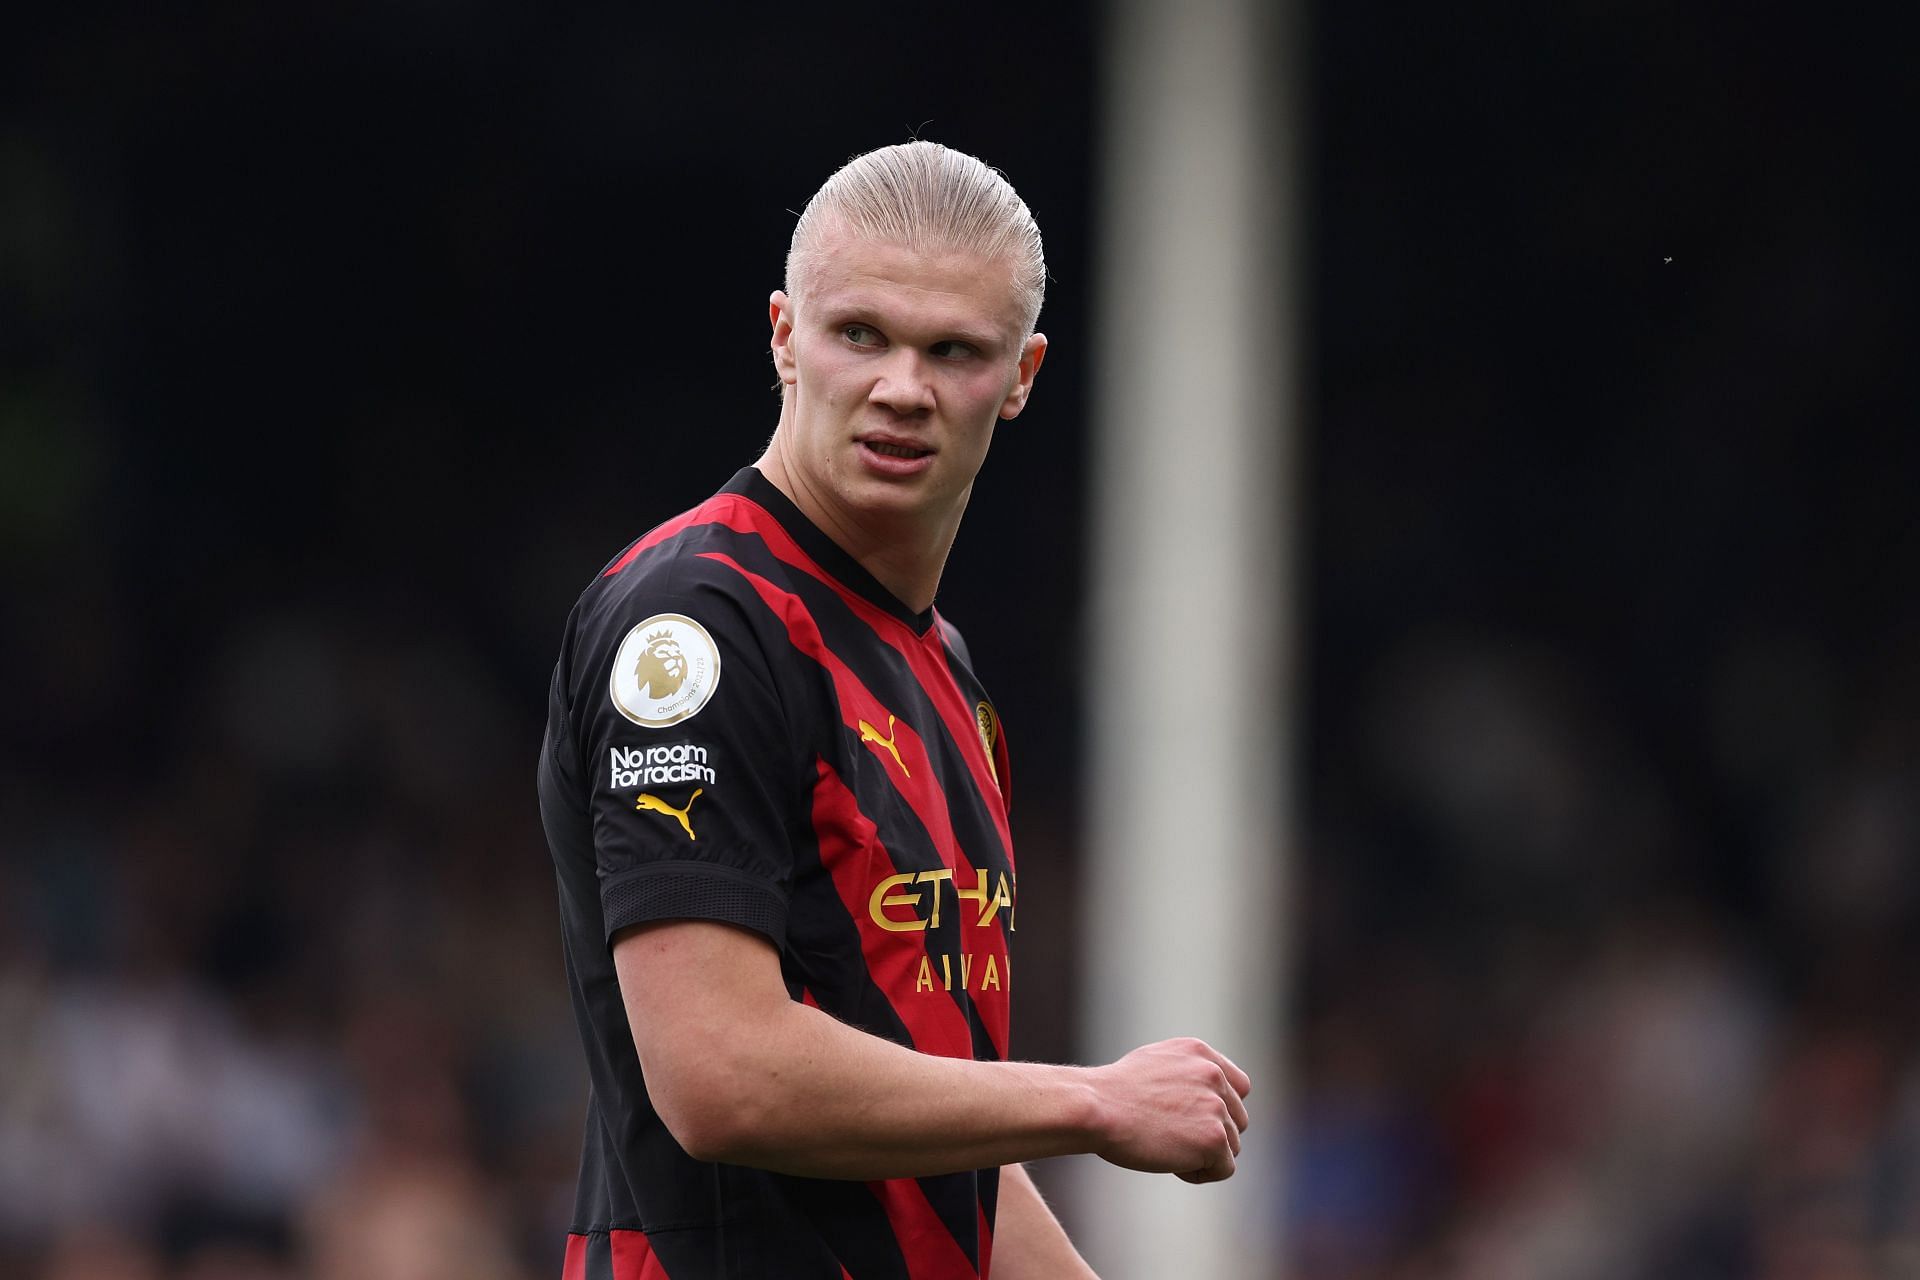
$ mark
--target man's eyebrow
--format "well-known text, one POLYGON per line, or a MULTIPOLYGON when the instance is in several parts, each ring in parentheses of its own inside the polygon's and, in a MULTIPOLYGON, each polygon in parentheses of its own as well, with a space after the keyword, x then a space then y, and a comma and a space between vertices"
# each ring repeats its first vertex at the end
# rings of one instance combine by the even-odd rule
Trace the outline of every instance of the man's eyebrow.
POLYGON ((977 347, 988 348, 996 348, 1003 345, 1003 340, 999 333, 973 330, 965 327, 956 327, 946 331, 947 336, 938 341, 961 341, 977 347))
MULTIPOLYGON (((820 304, 820 310, 829 324, 866 323, 885 332, 891 327, 882 319, 882 308, 857 298, 831 300, 820 304)), ((963 323, 951 325, 936 323, 929 328, 940 336, 932 340, 938 342, 960 341, 985 349, 996 349, 1007 345, 1007 339, 995 330, 977 328, 963 323)))

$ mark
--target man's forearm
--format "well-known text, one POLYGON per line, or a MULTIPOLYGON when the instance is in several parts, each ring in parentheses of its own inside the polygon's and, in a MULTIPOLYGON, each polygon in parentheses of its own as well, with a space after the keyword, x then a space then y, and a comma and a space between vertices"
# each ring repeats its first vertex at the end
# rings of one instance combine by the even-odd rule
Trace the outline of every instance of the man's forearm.
POLYGON ((613 955, 649 1099, 676 1141, 697 1159, 746 1165, 799 1175, 863 1180, 928 1175, 1006 1165, 1056 1155, 1091 1152, 1125 1167, 1210 1182, 1231 1175, 1247 1118, 1243 1099, 1251 1084, 1238 1068, 1199 1040, 1175 1040, 1144 1046, 1112 1064, 1095 1068, 955 1059, 924 1054, 852 1027, 789 997, 774 949, 760 936, 707 921, 675 921, 638 929, 616 938, 613 955))
MULTIPOLYGON (((863 1180, 940 1174, 1096 1149, 1099 1105, 1083 1068, 1027 1063, 982 1062, 925 1055, 843 1024, 809 1006, 785 1000, 756 1021, 752 1036, 743 1039, 716 1026, 714 1041, 681 1059, 704 1076, 682 1094, 668 1078, 657 1092, 700 1099, 677 1115, 662 1116, 696 1157, 799 1175, 863 1180)), ((642 1062, 650 1084, 674 1067, 642 1062)))

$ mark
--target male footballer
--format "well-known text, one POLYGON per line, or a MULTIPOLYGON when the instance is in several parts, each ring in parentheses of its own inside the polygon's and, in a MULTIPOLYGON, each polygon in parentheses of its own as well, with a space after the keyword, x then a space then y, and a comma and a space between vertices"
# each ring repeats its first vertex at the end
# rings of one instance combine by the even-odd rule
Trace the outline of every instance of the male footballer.
POLYGON ((593 1086, 564 1280, 1058 1280, 1092 1276, 1020 1163, 1075 1152, 1200 1183, 1230 1177, 1247 1122, 1248 1076, 1210 1046, 1190 1038, 1147 1045, 1106 1066, 1080 1067, 1013 1061, 1009 1046, 1010 945, 1019 922, 1006 735, 957 630, 933 608, 936 588, 997 424, 1023 411, 1048 347, 1035 327, 1046 279, 1040 234, 1026 205, 1002 177, 976 159, 927 141, 863 154, 832 175, 799 216, 781 290, 770 295, 771 349, 782 392, 779 422, 765 453, 703 504, 645 533, 592 580, 571 614, 552 681, 538 795, 558 876, 568 976, 593 1086))

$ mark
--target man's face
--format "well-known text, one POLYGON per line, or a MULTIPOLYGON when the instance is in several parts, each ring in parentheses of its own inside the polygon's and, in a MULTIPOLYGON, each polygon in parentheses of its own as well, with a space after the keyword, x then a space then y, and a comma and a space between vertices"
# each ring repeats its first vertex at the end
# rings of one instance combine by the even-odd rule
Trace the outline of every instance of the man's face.
POLYGON ((775 363, 792 403, 783 423, 785 458, 796 484, 831 520, 863 526, 905 518, 957 523, 998 421, 1021 412, 1046 348, 1044 336, 1025 336, 1025 317, 1006 261, 962 253, 919 254, 899 244, 858 238, 834 227, 821 239, 816 269, 797 300, 776 292, 770 303, 775 363))

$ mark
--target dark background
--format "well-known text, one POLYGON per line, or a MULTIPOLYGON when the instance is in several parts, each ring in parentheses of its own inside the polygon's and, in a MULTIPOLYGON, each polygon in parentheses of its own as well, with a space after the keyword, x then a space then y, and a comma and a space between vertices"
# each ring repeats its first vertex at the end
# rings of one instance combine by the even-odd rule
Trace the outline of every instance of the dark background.
MULTIPOLYGON (((568 605, 607 557, 755 457, 776 416, 764 313, 797 208, 848 155, 918 134, 985 156, 1021 189, 1048 238, 1050 355, 1032 408, 998 440, 940 594, 1009 722, 1028 921, 1016 1032, 1023 1057, 1071 1056, 1082 589, 1099 102, 1098 10, 687 11, 411 4, 77 8, 37 17, 0 51, 0 653, 13 678, 0 753, 0 1272, 57 1279, 553 1275, 570 1197, 582 1090, 531 783, 546 676, 568 605)), ((1920 958, 1920 681, 1913 403, 1903 357, 1915 332, 1901 43, 1852 19, 1716 17, 1658 4, 1488 5, 1466 12, 1316 5, 1307 50, 1308 370, 1301 830, 1291 1211, 1300 1277, 1893 1275, 1920 1245, 1920 1063, 1910 982, 1920 958)))

